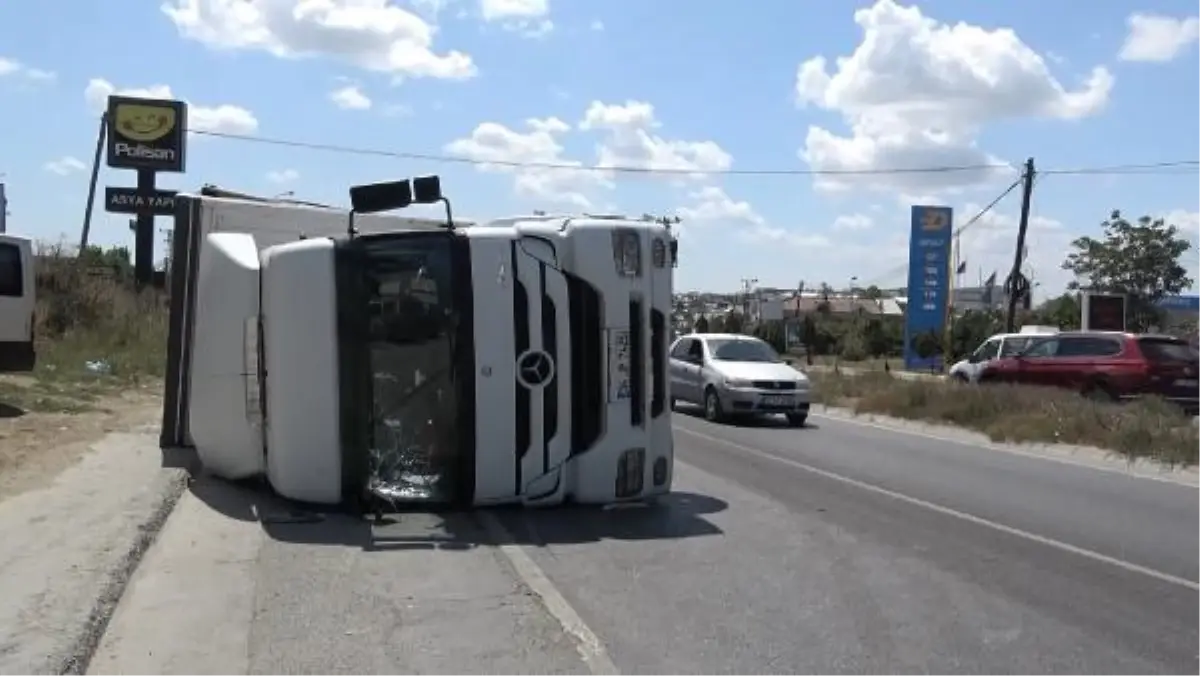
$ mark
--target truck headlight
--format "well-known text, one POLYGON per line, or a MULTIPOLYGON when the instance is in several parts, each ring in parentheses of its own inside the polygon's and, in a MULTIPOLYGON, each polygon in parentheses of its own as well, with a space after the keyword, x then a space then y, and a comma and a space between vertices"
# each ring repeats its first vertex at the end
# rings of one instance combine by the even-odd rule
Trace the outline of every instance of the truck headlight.
POLYGON ((612 237, 614 262, 618 275, 625 277, 639 277, 642 271, 641 252, 641 241, 637 231, 628 229, 618 229, 613 231, 612 237))
POLYGON ((652 242, 652 265, 656 268, 665 268, 667 263, 667 246, 663 239, 659 238, 655 238, 652 242))

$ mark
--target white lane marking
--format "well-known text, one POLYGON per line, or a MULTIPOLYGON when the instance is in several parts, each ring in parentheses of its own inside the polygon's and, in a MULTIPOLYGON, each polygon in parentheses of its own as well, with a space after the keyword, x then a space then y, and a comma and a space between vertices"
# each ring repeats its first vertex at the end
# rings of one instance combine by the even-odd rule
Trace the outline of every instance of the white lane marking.
POLYGON ((577 649, 591 673, 600 676, 616 675, 620 673, 608 654, 604 645, 598 637, 587 625, 543 571, 519 545, 507 544, 516 541, 495 515, 483 510, 475 512, 485 528, 498 545, 499 549, 507 558, 521 581, 540 598, 545 608, 560 624, 564 630, 575 640, 577 649))
POLYGON ((1196 488, 1197 482, 1166 476, 1161 476, 1147 473, 1154 470, 1133 468, 1125 469, 1102 465, 1082 460, 1023 450, 1006 446, 1002 444, 958 439, 950 436, 917 430, 908 429, 902 426, 849 418, 812 411, 810 416, 832 421, 877 429, 882 431, 903 433, 911 436, 925 438, 964 447, 977 448, 1000 452, 1077 467, 1133 478, 1196 488))
POLYGON ((770 460, 791 466, 816 475, 962 520, 1110 565, 1200 592, 1200 583, 1106 555, 976 516, 813 466, 793 459, 777 456, 752 447, 676 426, 676 430, 770 460))

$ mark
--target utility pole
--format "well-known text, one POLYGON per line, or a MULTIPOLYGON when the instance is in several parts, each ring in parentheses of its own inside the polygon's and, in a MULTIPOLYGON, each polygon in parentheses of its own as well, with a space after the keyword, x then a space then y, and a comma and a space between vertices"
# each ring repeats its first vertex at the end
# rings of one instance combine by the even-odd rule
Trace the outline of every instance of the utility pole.
POLYGON ((1025 278, 1021 270, 1026 251, 1026 241, 1035 171, 1034 158, 1028 158, 1025 165, 1023 192, 1017 240, 1013 267, 1005 285, 1008 296, 1008 305, 1006 321, 1006 331, 1010 333, 1015 331, 1016 310, 1019 302, 1026 294, 1031 293, 1029 280, 1025 278))
POLYGON ((752 289, 758 282, 758 278, 742 278, 741 281, 743 289, 743 300, 742 304, 743 308, 742 312, 743 322, 747 320, 750 310, 750 294, 752 289))
POLYGON ((82 253, 87 247, 89 243, 91 221, 92 217, 99 172, 104 149, 108 125, 107 112, 101 115, 91 174, 85 211, 80 240, 80 257, 82 261, 82 253))
MULTIPOLYGON (((7 207, 7 201, 4 182, 0 180, 0 234, 7 232, 7 218, 8 214, 7 207)), ((0 178, 2 178, 4 174, 0 174, 0 178)))

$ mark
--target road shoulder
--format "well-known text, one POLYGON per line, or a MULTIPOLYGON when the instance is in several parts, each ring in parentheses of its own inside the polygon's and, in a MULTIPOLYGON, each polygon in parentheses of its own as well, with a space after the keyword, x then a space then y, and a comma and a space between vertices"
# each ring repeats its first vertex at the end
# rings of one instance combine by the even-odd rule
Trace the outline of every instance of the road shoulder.
POLYGON ((303 512, 260 491, 200 477, 182 499, 127 591, 92 662, 90 673, 589 673, 575 643, 515 573, 487 533, 470 514, 401 513, 375 525, 347 514, 303 512))
POLYGON ((43 486, 0 502, 0 661, 0 673, 79 673, 83 668, 127 582, 182 491, 183 473, 161 468, 155 432, 147 425, 130 432, 110 433, 81 452, 81 459, 43 486))

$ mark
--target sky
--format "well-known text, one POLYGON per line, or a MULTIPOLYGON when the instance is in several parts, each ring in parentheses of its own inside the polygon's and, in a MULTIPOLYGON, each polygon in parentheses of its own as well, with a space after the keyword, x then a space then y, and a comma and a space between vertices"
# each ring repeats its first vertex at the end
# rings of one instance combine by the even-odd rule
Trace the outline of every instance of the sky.
MULTIPOLYGON (((741 4, 701 0, 3 0, 0 7, 0 180, 8 185, 10 231, 52 241, 78 242, 97 127, 106 97, 113 92, 187 100, 191 133, 186 174, 160 174, 159 187, 191 191, 209 183, 240 191, 346 205, 350 185, 437 173, 458 215, 480 219, 532 212, 653 214, 681 218, 677 290, 734 291, 747 279, 768 287, 904 285, 912 204, 949 205, 961 227, 1019 178, 1021 164, 1031 156, 1040 175, 1033 191, 1026 272, 1036 282, 1035 297, 1059 293, 1071 278, 1060 266, 1074 237, 1097 234, 1111 210, 1165 218, 1198 241, 1200 191, 1195 165, 1136 171, 1111 167, 1195 161, 1200 153, 1200 77, 1195 0, 933 2, 757 0, 741 4)), ((1012 267, 1021 191, 1017 188, 960 235, 965 284, 1012 267)), ((126 217, 98 212, 91 228, 93 243, 132 245, 126 217)), ((100 186, 133 186, 133 172, 101 168, 100 186)), ((1185 262, 1195 281, 1200 254, 1193 248, 1185 262)))

